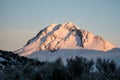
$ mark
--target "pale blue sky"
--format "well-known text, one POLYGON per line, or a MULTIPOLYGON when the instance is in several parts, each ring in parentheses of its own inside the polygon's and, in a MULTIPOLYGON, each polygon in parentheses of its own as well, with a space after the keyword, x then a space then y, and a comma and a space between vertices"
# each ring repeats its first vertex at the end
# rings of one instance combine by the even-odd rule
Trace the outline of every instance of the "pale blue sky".
POLYGON ((100 35, 107 40, 120 47, 120 4, 120 0, 0 0, 0 49, 9 50, 14 50, 18 49, 22 47, 26 44, 27 40, 31 38, 36 35, 39 31, 41 29, 53 23, 63 23, 71 21, 78 25, 80 28, 85 29, 97 35, 100 35))

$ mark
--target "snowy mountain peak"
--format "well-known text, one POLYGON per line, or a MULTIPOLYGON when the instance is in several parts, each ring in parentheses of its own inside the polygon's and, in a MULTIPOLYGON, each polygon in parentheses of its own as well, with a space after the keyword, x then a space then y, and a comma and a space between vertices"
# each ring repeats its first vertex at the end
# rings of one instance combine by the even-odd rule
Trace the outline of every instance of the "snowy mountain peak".
POLYGON ((66 22, 68 23, 60 24, 52 24, 42 30, 40 30, 40 31, 36 36, 29 40, 25 46, 21 49, 17 51, 17 53, 21 53, 21 55, 25 55, 24 56, 32 53, 38 51, 44 50, 48 50, 53 51, 61 49, 81 49, 81 48, 97 50, 105 51, 109 50, 113 48, 114 48, 116 47, 109 42, 105 40, 101 37, 100 36, 96 36, 90 32, 85 30, 80 29, 80 28, 73 23, 71 22, 66 22))
POLYGON ((80 28, 76 26, 73 22, 68 22, 64 24, 63 24, 66 29, 71 30, 76 29, 80 29, 80 28))

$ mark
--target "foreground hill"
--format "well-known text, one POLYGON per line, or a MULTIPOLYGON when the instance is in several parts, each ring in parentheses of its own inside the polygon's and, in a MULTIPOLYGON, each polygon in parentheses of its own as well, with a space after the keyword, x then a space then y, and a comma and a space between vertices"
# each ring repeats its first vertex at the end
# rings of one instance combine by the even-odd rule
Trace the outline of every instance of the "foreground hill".
POLYGON ((89 60, 85 58, 81 57, 68 58, 66 64, 63 63, 61 58, 58 59, 54 61, 50 62, 47 61, 43 62, 38 61, 31 59, 29 59, 25 57, 21 57, 16 54, 12 53, 14 52, 2 51, 0 49, 0 80, 120 80, 120 66, 117 65, 113 60, 103 59, 99 58, 94 61, 90 59, 89 60))

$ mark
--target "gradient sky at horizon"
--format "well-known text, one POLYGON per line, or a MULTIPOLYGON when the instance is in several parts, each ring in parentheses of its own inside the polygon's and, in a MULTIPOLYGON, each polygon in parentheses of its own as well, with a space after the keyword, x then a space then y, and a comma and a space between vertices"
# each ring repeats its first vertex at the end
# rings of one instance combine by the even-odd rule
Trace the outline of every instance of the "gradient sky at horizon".
POLYGON ((0 49, 7 50, 16 50, 23 47, 29 39, 30 39, 37 34, 40 30, 53 23, 63 23, 71 21, 80 27, 80 28, 85 29, 95 34, 95 35, 99 35, 103 37, 105 39, 111 42, 117 46, 120 47, 120 6, 120 0, 0 0, 0 49))

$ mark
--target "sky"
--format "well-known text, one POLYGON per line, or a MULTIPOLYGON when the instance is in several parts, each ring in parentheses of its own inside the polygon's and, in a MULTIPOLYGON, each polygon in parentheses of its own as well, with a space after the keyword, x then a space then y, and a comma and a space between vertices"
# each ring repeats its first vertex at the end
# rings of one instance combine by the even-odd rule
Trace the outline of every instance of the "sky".
POLYGON ((120 4, 120 0, 0 0, 0 49, 4 50, 8 50, 13 51, 21 48, 25 45, 27 41, 33 37, 42 29, 53 23, 60 23, 60 24, 68 22, 72 22, 74 23, 82 29, 85 29, 95 34, 95 35, 99 35, 103 37, 105 39, 116 45, 118 47, 120 47, 120 4))

